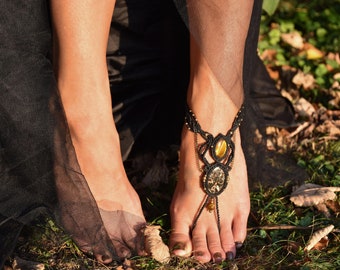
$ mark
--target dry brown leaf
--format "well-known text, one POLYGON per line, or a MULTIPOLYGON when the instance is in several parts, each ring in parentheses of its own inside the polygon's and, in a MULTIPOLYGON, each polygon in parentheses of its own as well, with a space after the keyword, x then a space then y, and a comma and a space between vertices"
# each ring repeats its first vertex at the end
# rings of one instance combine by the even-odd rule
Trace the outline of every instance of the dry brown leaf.
POLYGON ((295 205, 300 207, 305 206, 303 207, 313 206, 324 203, 328 200, 336 200, 336 194, 334 193, 340 191, 340 187, 325 187, 318 185, 309 183, 301 186, 297 189, 291 194, 290 199, 295 205))
POLYGON ((261 59, 264 60, 272 61, 275 60, 277 52, 277 50, 273 49, 267 49, 263 51, 261 55, 261 59))
POLYGON ((123 263, 121 264, 123 265, 121 265, 114 269, 121 270, 132 270, 137 269, 134 265, 131 260, 125 259, 123 263))
POLYGON ((327 218, 330 218, 331 216, 331 214, 328 209, 326 204, 324 203, 320 203, 316 205, 315 204, 315 208, 320 212, 327 218))
POLYGON ((323 237, 316 245, 315 243, 315 246, 313 248, 313 249, 318 250, 319 250, 319 251, 324 249, 328 246, 329 242, 329 240, 328 236, 323 237))
MULTIPOLYGON (((336 91, 334 87, 334 90, 329 90, 328 93, 334 98, 328 103, 330 104, 336 108, 340 109, 340 91, 336 91)), ((338 86, 339 88, 340 90, 340 86, 338 86)))
POLYGON ((339 53, 335 53, 329 52, 331 53, 328 53, 327 57, 328 59, 336 61, 339 65, 340 63, 340 55, 339 53))
POLYGON ((301 117, 305 118, 309 118, 311 119, 315 117, 316 115, 316 111, 312 104, 305 99, 300 97, 294 105, 294 107, 296 111, 301 117))
POLYGON ((336 121, 326 120, 316 128, 317 131, 324 134, 328 134, 329 136, 334 137, 340 136, 340 127, 336 125, 336 121))
POLYGON ((290 101, 293 102, 294 99, 292 95, 287 91, 283 89, 282 91, 281 89, 281 95, 286 98, 290 101))
POLYGON ((340 205, 338 201, 333 201, 329 200, 325 202, 325 205, 330 209, 336 214, 339 214, 340 212, 340 205))
POLYGON ((294 48, 302 50, 304 46, 304 42, 302 37, 301 34, 295 31, 290 33, 285 33, 281 34, 281 37, 283 41, 293 47, 294 48))
POLYGON ((306 74, 299 70, 297 74, 293 77, 292 81, 295 85, 300 86, 301 86, 306 90, 313 88, 315 81, 314 76, 310 74, 306 74))
POLYGON ((332 89, 336 90, 340 90, 340 85, 339 81, 334 81, 331 87, 332 89))
POLYGON ((306 251, 308 251, 315 247, 319 242, 319 241, 325 237, 334 229, 334 225, 330 225, 324 228, 319 230, 312 234, 305 248, 306 251))
POLYGON ((144 230, 145 244, 145 249, 148 254, 149 255, 154 259, 160 262, 165 263, 169 261, 170 259, 170 254, 168 246, 164 244, 160 235, 160 226, 151 225, 147 225, 144 230))
POLYGON ((45 268, 44 264, 30 261, 22 259, 18 257, 15 257, 15 258, 12 265, 13 269, 14 270, 24 270, 28 269, 33 270, 44 270, 45 268))
POLYGON ((268 73, 271 78, 272 79, 276 81, 279 80, 279 70, 277 69, 267 68, 268 73))

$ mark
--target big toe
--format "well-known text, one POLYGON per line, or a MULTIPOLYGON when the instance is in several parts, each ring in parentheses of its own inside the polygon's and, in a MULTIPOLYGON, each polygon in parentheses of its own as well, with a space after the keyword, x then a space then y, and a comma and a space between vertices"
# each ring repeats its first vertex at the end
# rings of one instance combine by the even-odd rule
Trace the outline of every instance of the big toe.
POLYGON ((95 254, 95 257, 97 261, 104 264, 108 264, 112 262, 112 260, 113 260, 111 255, 107 253, 105 254, 95 254))
POLYGON ((124 259, 130 257, 131 257, 131 250, 125 245, 119 242, 113 242, 114 247, 116 251, 117 255, 120 259, 124 259))
POLYGON ((187 257, 191 255, 192 251, 192 247, 189 235, 185 234, 187 233, 176 232, 172 232, 170 236, 170 251, 171 251, 173 255, 184 257, 187 257))

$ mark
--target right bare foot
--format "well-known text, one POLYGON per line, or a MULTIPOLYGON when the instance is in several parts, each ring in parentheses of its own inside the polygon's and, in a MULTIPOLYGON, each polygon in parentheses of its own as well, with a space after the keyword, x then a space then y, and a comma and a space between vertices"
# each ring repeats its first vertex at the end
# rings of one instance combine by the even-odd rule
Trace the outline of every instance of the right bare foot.
MULTIPOLYGON (((119 138, 111 114, 100 114, 93 113, 81 119, 71 114, 67 117, 71 135, 72 141, 81 171, 97 204, 104 226, 112 242, 116 252, 115 256, 122 258, 130 257, 133 254, 142 254, 143 250, 142 246, 143 242, 139 233, 141 228, 146 222, 143 213, 139 197, 127 178, 122 161, 119 143, 119 138)), ((98 254, 97 259, 106 263, 110 262, 112 258, 105 260, 98 254)), ((65 110, 67 116, 67 107, 65 110)))
MULTIPOLYGON (((59 93, 67 121, 77 161, 70 164, 76 175, 67 183, 64 178, 60 180, 60 189, 66 193, 65 209, 61 209, 69 221, 69 229, 79 236, 77 243, 81 242, 84 246, 95 245, 95 253, 105 253, 106 229, 115 250, 111 257, 106 260, 99 254, 95 254, 98 260, 109 262, 114 255, 124 258, 138 250, 137 240, 139 227, 145 224, 145 220, 138 195, 129 182, 125 173, 121 156, 118 134, 113 120, 110 88, 108 74, 106 56, 107 45, 111 22, 116 0, 98 1, 83 1, 51 0, 51 12, 53 24, 54 36, 53 40, 55 44, 53 54, 59 93), (88 192, 87 185, 99 210, 102 224, 86 224, 95 222, 99 215, 96 208, 93 212, 95 217, 86 217, 86 207, 80 199, 63 185, 71 185, 75 181, 73 189, 82 189, 88 192), (87 234, 76 233, 77 230, 88 230, 87 234), (92 239, 94 243, 86 243, 86 237, 92 239), (80 170, 84 177, 79 177, 80 170)), ((67 158, 74 158, 72 146, 64 156, 60 155, 61 162, 68 163, 67 158)), ((82 195, 82 199, 93 208, 91 195, 82 195)), ((61 141, 61 147, 65 147, 65 142, 61 141)), ((60 194, 62 202, 64 194, 60 194)))

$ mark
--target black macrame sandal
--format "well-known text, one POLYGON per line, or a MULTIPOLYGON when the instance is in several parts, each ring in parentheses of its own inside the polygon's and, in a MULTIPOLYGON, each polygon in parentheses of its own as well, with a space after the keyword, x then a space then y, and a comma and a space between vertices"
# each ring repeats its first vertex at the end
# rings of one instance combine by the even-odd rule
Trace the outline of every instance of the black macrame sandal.
POLYGON ((243 119, 244 109, 243 104, 235 117, 235 118, 229 131, 224 135, 220 133, 215 137, 211 134, 203 130, 202 129, 191 109, 187 106, 186 111, 185 122, 188 129, 194 133, 196 160, 198 168, 202 173, 201 176, 201 182, 202 188, 206 194, 203 203, 198 212, 193 222, 191 231, 193 231, 201 214, 206 207, 209 212, 215 211, 217 220, 217 225, 220 232, 220 217, 218 203, 218 197, 227 187, 229 179, 229 173, 232 167, 234 157, 235 145, 232 139, 236 130, 240 125, 243 119), (203 138, 204 142, 198 145, 198 134, 203 138), (206 154, 209 154, 213 161, 209 163, 206 154), (203 162, 202 168, 199 163, 199 160, 203 162))

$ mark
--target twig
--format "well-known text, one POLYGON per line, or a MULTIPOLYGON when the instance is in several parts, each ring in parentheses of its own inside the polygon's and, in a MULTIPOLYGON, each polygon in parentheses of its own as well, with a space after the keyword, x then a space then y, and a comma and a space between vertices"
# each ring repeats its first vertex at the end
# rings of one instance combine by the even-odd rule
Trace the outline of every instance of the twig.
POLYGON ((263 226, 251 227, 247 229, 248 231, 259 230, 261 229, 266 230, 307 230, 313 228, 310 226, 303 226, 285 225, 267 225, 263 226))
POLYGON ((309 122, 304 122, 304 123, 297 127, 297 129, 289 135, 288 134, 288 138, 292 138, 293 137, 305 129, 312 124, 309 122))

